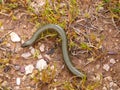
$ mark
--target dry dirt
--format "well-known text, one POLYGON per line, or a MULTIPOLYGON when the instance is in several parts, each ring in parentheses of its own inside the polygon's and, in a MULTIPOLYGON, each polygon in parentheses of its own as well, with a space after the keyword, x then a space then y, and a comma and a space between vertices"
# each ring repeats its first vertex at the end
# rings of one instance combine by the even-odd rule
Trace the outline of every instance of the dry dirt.
MULTIPOLYGON (((101 55, 100 58, 99 58, 94 61, 89 62, 87 59, 89 56, 85 56, 87 55, 83 53, 77 53, 81 51, 76 50, 77 56, 73 54, 73 49, 70 54, 71 59, 75 66, 84 72, 87 76, 86 86, 87 85, 88 85, 92 82, 94 82, 100 79, 100 86, 99 86, 93 90, 120 90, 120 35, 120 31, 116 29, 111 19, 104 15, 99 15, 93 22, 92 20, 92 25, 98 30, 87 31, 98 33, 96 34, 100 36, 103 35, 104 37, 102 44, 102 50, 98 52, 99 51, 94 52, 98 54, 95 55, 101 55), (109 67, 109 70, 107 71, 103 69, 103 68, 106 63, 109 67), (112 58, 115 62, 114 64, 109 62, 112 58)), ((0 15, 0 22, 2 22, 2 27, 5 29, 0 31, 0 38, 4 37, 4 39, 0 44, 0 58, 1 60, 5 59, 9 59, 9 64, 5 66, 4 65, 4 69, 0 71, 0 81, 1 85, 12 88, 11 90, 38 90, 40 89, 36 88, 36 83, 32 80, 31 80, 29 76, 30 75, 26 76, 18 70, 18 71, 14 69, 15 65, 24 66, 31 64, 35 65, 37 58, 32 57, 28 59, 27 60, 21 57, 21 54, 25 52, 30 52, 30 48, 21 48, 21 45, 22 41, 17 43, 13 43, 10 38, 9 33, 10 31, 17 33, 20 37, 24 41, 31 37, 32 35, 36 30, 33 23, 29 22, 29 15, 28 15, 23 11, 25 10, 15 10, 14 13, 16 14, 14 14, 17 18, 17 20, 12 20, 12 18, 8 16, 2 15, 0 15), (18 87, 16 84, 16 78, 18 77, 22 78, 21 83, 18 87), (24 78, 26 79, 24 81, 23 77, 24 78)), ((41 53, 44 58, 46 58, 44 55, 52 48, 54 48, 54 50, 53 54, 48 55, 51 59, 47 61, 50 64, 54 63, 54 60, 57 66, 57 70, 60 72, 55 78, 59 81, 64 82, 69 79, 73 76, 66 67, 66 65, 64 68, 64 62, 62 56, 61 47, 61 43, 59 43, 55 48, 55 40, 57 39, 50 39, 46 39, 40 40, 39 44, 35 43, 37 44, 32 47, 39 49, 39 45, 42 43, 46 46, 44 47, 49 49, 47 50, 46 48, 45 52, 41 53), (63 67, 61 71, 60 70, 61 67, 63 67)), ((79 24, 81 23, 85 26, 92 28, 93 27, 89 25, 90 20, 92 19, 87 19, 85 22, 81 22, 79 23, 79 17, 72 25, 80 30, 87 29, 79 24)), ((42 85, 42 90, 47 90, 47 86, 50 84, 46 84, 42 85)), ((82 7, 85 8, 90 8, 85 5, 85 1, 82 7)), ((90 3, 92 9, 94 13, 93 7, 92 7, 94 3, 90 3)), ((63 89, 59 89, 59 85, 57 88, 53 90, 61 90, 63 89)), ((120 29, 120 22, 118 22, 117 25, 120 29)), ((93 17, 94 18, 92 13, 91 14, 93 20, 93 17)))

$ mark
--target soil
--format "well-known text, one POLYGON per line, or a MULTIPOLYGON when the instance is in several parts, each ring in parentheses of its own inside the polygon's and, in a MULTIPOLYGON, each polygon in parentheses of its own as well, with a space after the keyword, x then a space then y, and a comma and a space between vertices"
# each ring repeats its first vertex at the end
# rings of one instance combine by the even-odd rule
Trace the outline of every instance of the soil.
MULTIPOLYGON (((87 77, 86 86, 95 82, 99 81, 101 83, 94 90, 120 90, 120 38, 120 30, 117 29, 114 25, 113 21, 106 15, 102 13, 98 13, 100 14, 94 18, 94 12, 95 2, 89 2, 89 5, 87 6, 85 1, 80 1, 84 3, 83 4, 81 13, 82 14, 89 8, 90 12, 91 18, 85 19, 86 20, 82 22, 78 21, 82 19, 79 18, 85 18, 81 16, 79 16, 79 17, 75 22, 70 25, 75 27, 79 29, 83 34, 85 31, 85 29, 88 30, 88 34, 95 33, 99 39, 100 36, 104 36, 104 38, 102 42, 102 48, 95 50, 92 51, 95 52, 95 57, 100 56, 100 57, 92 61, 91 61, 87 59, 92 59, 91 57, 92 55, 87 53, 87 54, 83 52, 78 49, 74 50, 74 48, 70 49, 69 51, 70 57, 75 67, 79 69, 85 73, 87 77), (103 68, 106 63, 109 67, 109 71, 108 69, 107 71, 103 68), (116 63, 111 63, 110 61, 112 58, 115 62, 116 63), (92 23, 93 27, 92 27, 89 22, 92 21, 92 23), (81 26, 80 24, 84 25, 85 26, 81 26), (95 28, 91 30, 90 29, 90 28, 95 28), (90 19, 95 19, 93 21, 90 19), (88 6, 90 5, 90 9, 88 6), (89 27, 87 28, 84 27, 89 27)), ((20 55, 25 52, 30 52, 29 46, 28 48, 21 48, 21 46, 22 42, 28 40, 36 30, 34 23, 33 23, 29 21, 30 17, 22 9, 18 9, 13 11, 14 15, 16 16, 17 20, 13 20, 11 17, 4 15, 0 14, 0 22, 2 22, 2 27, 5 29, 0 29, 0 37, 2 38, 4 37, 3 41, 1 41, 0 46, 0 59, 2 60, 7 59, 10 61, 1 69, 0 78, 0 84, 9 88, 13 88, 10 90, 48 90, 48 85, 49 87, 50 83, 35 82, 31 80, 30 75, 27 76, 23 73, 19 73, 21 72, 14 69, 15 65, 24 66, 28 65, 29 64, 33 64, 35 67, 35 64, 38 59, 32 57, 26 60, 20 55), (9 32, 14 32, 18 34, 22 40, 19 42, 15 43, 11 41, 9 34, 9 32), (16 85, 16 80, 17 76, 21 78, 21 83, 20 85, 16 85), (36 86, 40 84, 41 85, 41 89, 36 86)), ((45 51, 41 53, 43 57, 43 58, 47 60, 48 64, 52 65, 54 62, 56 65, 58 73, 59 72, 57 76, 56 74, 55 80, 59 81, 60 82, 64 82, 71 79, 74 76, 69 71, 65 65, 64 62, 62 55, 61 47, 61 43, 56 44, 56 39, 51 38, 53 39, 46 38, 41 40, 33 46, 34 48, 39 50, 39 45, 44 43, 45 47, 45 51), (53 50, 54 51, 47 55, 51 58, 49 60, 49 58, 45 56, 47 52, 51 50, 52 48, 53 50)), ((60 86, 56 86, 53 90, 73 90, 71 89, 61 89, 60 86)), ((120 21, 119 20, 116 24, 119 29, 120 27, 120 21)), ((79 33, 80 35, 78 39, 82 37, 83 37, 81 33, 79 33)), ((94 89, 85 89, 88 90, 92 90, 94 89)), ((69 31, 66 33, 69 34, 69 31)), ((2 64, 0 60, 1 66, 2 64)))

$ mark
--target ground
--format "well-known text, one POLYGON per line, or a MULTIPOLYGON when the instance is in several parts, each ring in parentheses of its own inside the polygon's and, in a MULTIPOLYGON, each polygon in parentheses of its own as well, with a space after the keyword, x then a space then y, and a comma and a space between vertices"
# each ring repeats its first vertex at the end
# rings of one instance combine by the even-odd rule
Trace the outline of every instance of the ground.
MULTIPOLYGON (((30 13, 24 8, 19 7, 10 11, 11 12, 4 13, 1 9, 0 18, 0 73, 0 84, 1 90, 120 90, 120 52, 120 18, 111 18, 111 12, 105 11, 106 7, 99 7, 101 2, 101 1, 97 0, 96 2, 87 0, 85 1, 81 0, 79 8, 81 10, 79 15, 71 23, 69 19, 67 24, 64 28, 67 35, 68 41, 68 47, 69 55, 75 67, 85 73, 87 79, 83 79, 77 78, 68 70, 65 64, 62 56, 61 41, 59 36, 45 37, 34 44, 32 48, 37 51, 32 55, 26 59, 22 57, 22 54, 27 52, 31 53, 31 47, 22 48, 21 45, 22 43, 30 38, 36 30, 36 23, 32 21, 30 13), (21 70, 26 66, 32 64, 34 67, 36 64, 38 59, 38 55, 41 55, 43 59, 45 59, 50 68, 47 69, 40 72, 38 70, 34 69, 32 73, 26 75, 24 70, 21 70), (12 42, 10 36, 10 32, 15 32, 21 38, 21 42, 12 42), (20 85, 15 84, 18 77, 21 81, 20 85), (44 45, 44 50, 41 52, 39 48, 42 45, 44 45), (55 69, 49 69, 54 65, 55 69), (98 9, 98 13, 96 13, 96 9, 98 9), (19 67, 19 69, 16 68, 19 67)), ((62 3, 64 5, 67 1, 62 3)), ((42 20, 46 20, 45 18, 42 20)), ((69 13, 68 16, 69 18, 69 13)))

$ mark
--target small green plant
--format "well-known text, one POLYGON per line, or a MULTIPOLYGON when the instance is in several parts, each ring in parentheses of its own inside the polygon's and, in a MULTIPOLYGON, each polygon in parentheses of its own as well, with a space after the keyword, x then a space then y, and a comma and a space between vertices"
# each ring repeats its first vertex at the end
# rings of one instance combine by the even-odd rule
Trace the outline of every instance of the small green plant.
POLYGON ((0 0, 0 4, 4 1, 0 0))
POLYGON ((85 50, 91 50, 90 46, 86 43, 85 44, 84 42, 80 44, 80 47, 85 50))

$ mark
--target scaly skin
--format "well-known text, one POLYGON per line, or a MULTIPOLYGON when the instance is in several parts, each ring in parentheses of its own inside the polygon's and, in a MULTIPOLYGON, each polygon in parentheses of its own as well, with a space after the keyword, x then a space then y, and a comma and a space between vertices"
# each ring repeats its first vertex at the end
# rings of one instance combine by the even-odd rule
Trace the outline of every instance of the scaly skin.
POLYGON ((66 65, 71 72, 78 77, 84 78, 86 76, 84 74, 75 68, 71 62, 71 61, 68 55, 67 46, 67 40, 65 31, 59 26, 57 25, 51 24, 47 24, 49 25, 46 25, 36 31, 30 39, 21 45, 23 48, 31 45, 34 43, 35 43, 35 42, 38 38, 41 33, 49 29, 50 30, 54 30, 58 32, 61 37, 62 41, 62 50, 64 61, 66 65))

